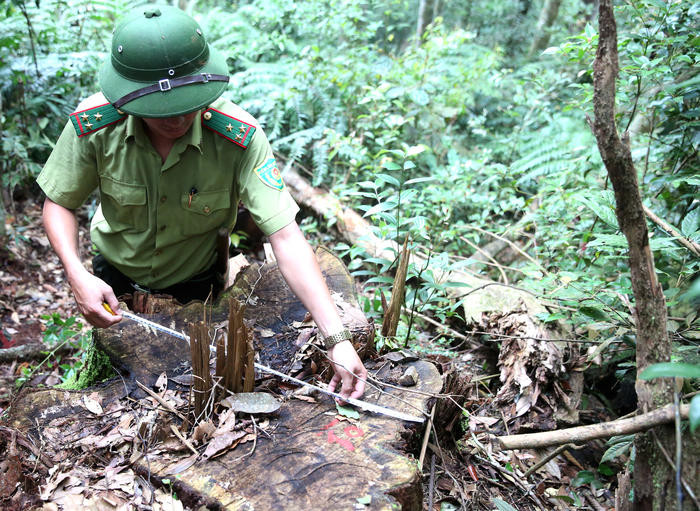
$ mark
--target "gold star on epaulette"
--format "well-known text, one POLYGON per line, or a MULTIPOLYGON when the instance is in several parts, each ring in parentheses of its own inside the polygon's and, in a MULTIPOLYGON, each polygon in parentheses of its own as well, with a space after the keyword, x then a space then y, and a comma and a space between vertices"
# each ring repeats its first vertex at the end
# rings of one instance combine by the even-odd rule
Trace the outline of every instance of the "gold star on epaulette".
POLYGON ((224 138, 245 149, 249 146, 257 128, 253 124, 241 120, 232 115, 220 111, 213 108, 208 108, 202 113, 201 118, 202 126, 216 133, 224 138))
POLYGON ((72 113, 70 119, 76 131, 77 136, 81 137, 90 133, 93 133, 101 129, 126 119, 127 115, 119 111, 110 104, 106 104, 98 105, 87 109, 72 113))

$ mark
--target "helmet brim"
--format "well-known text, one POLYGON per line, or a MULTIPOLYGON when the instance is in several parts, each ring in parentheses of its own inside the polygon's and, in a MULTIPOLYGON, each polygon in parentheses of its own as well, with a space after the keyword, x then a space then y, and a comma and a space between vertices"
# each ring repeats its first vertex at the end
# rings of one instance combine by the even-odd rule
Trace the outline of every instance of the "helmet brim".
MULTIPOLYGON (((159 91, 137 98, 121 106, 120 110, 135 116, 151 118, 164 118, 187 114, 200 109, 208 105, 218 98, 225 90, 227 83, 222 81, 213 81, 205 83, 197 83, 170 89, 164 92, 159 91)), ((109 55, 100 70, 99 79, 100 87, 107 100, 112 103, 130 93, 152 84, 153 82, 134 81, 126 78, 117 72, 112 65, 109 55)), ((207 62, 197 73, 228 75, 228 68, 225 57, 209 45, 209 58, 207 62)))

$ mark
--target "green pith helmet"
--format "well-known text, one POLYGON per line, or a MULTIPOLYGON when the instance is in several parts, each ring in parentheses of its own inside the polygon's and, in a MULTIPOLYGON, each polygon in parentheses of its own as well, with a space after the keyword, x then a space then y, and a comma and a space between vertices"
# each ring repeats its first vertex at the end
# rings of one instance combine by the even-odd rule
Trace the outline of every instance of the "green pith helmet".
POLYGON ((136 9, 119 23, 113 34, 111 56, 107 58, 100 72, 99 81, 104 96, 117 108, 134 116, 160 118, 181 115, 195 111, 209 104, 222 94, 228 82, 228 68, 224 57, 210 47, 196 21, 179 9, 165 5, 148 5, 136 9))

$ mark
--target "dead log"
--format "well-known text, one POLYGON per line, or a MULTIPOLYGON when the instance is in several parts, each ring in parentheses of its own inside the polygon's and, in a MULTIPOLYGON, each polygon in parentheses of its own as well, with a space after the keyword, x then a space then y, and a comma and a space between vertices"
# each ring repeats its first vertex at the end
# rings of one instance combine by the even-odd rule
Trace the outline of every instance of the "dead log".
POLYGON ((68 342, 62 345, 53 349, 43 344, 27 344, 4 349, 0 349, 0 363, 9 363, 15 361, 20 361, 35 360, 45 358, 47 354, 53 351, 57 355, 62 355, 75 350, 68 342))
MULTIPOLYGON (((330 504, 341 509, 352 508, 360 497, 369 497, 372 508, 382 509, 397 506, 410 510, 422 509, 421 475, 403 443, 422 432, 422 426, 411 425, 384 416, 361 413, 359 419, 351 420, 336 415, 334 401, 323 396, 283 396, 284 388, 274 387, 283 403, 275 415, 250 418, 236 412, 236 422, 242 429, 232 432, 238 440, 255 439, 245 443, 235 443, 212 454, 204 454, 214 441, 204 445, 188 442, 177 425, 186 410, 176 410, 151 389, 161 372, 167 374, 169 393, 175 393, 189 369, 189 348, 185 342, 126 319, 111 328, 98 331, 97 342, 119 370, 120 377, 78 393, 54 389, 27 389, 13 402, 9 412, 9 425, 36 440, 53 463, 74 459, 81 453, 93 453, 106 464, 121 452, 134 470, 156 484, 172 484, 179 497, 194 509, 205 503, 209 509, 247 508, 268 509, 327 509, 330 504), (174 448, 165 448, 169 437, 174 448), (140 423, 128 422, 130 414, 140 423)), ((301 350, 316 329, 306 320, 307 312, 288 289, 275 265, 249 266, 220 300, 209 307, 197 302, 181 308, 159 298, 141 303, 152 313, 143 316, 179 331, 206 318, 216 328, 226 327, 230 296, 247 303, 244 320, 251 325, 260 362, 287 373, 309 362, 301 350)), ((328 251, 318 250, 317 257, 345 324, 354 334, 359 353, 372 352, 373 328, 358 309, 352 280, 343 264, 328 251)), ((411 363, 418 373, 417 394, 394 389, 381 393, 370 389, 364 398, 369 401, 415 415, 425 412, 428 395, 438 393, 442 385, 440 374, 431 363, 419 361, 411 363)), ((268 387, 273 388, 265 375, 258 375, 268 387)), ((185 386, 180 393, 186 403, 188 392, 185 386)))

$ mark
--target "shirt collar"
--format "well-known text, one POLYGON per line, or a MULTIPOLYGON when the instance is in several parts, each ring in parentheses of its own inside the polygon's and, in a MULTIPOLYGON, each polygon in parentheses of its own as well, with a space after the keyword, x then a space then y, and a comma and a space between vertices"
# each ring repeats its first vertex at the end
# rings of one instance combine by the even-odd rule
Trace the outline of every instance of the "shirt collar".
MULTIPOLYGON (((147 136, 143 124, 139 118, 129 114, 126 123, 124 142, 132 138, 142 145, 147 140, 147 136)), ((202 136, 201 117, 201 111, 195 118, 192 127, 188 131, 181 139, 186 145, 190 145, 196 148, 201 153, 202 136)))

